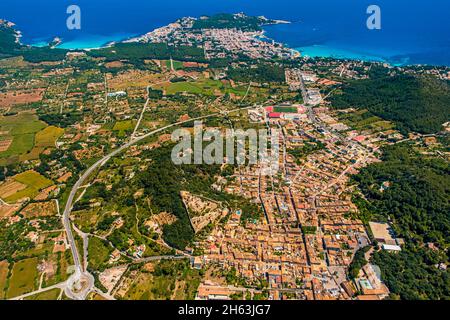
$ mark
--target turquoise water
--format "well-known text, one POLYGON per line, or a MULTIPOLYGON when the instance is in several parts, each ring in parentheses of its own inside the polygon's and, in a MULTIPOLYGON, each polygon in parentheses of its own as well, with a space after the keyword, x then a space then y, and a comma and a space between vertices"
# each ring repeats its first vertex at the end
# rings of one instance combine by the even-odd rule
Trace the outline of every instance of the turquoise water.
POLYGON ((386 60, 385 58, 368 53, 361 52, 354 50, 341 49, 336 47, 332 47, 325 45, 312 45, 314 46, 309 46, 294 48, 301 52, 302 56, 313 57, 325 57, 342 58, 355 59, 385 62, 386 60))
POLYGON ((299 49, 304 55, 349 58, 390 62, 395 64, 418 63, 450 65, 450 25, 447 21, 450 10, 450 1, 446 0, 425 1, 421 0, 220 0, 176 0, 166 1, 140 0, 3 0, 0 3, 0 17, 15 22, 18 29, 23 32, 23 42, 28 44, 43 45, 57 36, 63 39, 61 47, 71 49, 99 47, 113 41, 118 41, 142 34, 172 22, 183 16, 197 16, 224 12, 233 13, 242 11, 250 15, 263 15, 276 19, 291 20, 292 24, 266 27, 268 36, 293 48, 299 49), (366 10, 369 5, 376 3, 382 8, 382 30, 371 31, 366 28, 366 10), (82 29, 78 31, 71 31, 66 28, 66 8, 72 4, 78 4, 82 11, 82 29))
POLYGON ((125 33, 116 33, 118 34, 104 35, 98 35, 84 34, 74 39, 69 40, 64 42, 57 47, 64 49, 81 49, 79 48, 88 49, 99 48, 105 45, 110 43, 127 39, 137 36, 137 34, 125 33))

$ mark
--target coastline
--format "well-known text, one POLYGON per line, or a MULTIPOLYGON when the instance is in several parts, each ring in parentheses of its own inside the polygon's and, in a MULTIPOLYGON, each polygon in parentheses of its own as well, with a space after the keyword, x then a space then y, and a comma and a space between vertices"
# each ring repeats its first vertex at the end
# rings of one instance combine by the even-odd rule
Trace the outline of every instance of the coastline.
MULTIPOLYGON (((270 35, 266 27, 272 27, 278 25, 291 25, 294 23, 286 20, 266 19, 271 22, 261 24, 262 29, 259 41, 273 41, 282 45, 296 52, 298 56, 316 58, 326 58, 385 63, 394 66, 417 65, 444 66, 450 66, 450 61, 441 63, 427 61, 426 53, 402 53, 395 55, 383 55, 371 52, 361 52, 362 50, 350 47, 344 48, 328 44, 311 44, 303 46, 290 45, 289 41, 277 39, 277 37, 272 30, 270 35), (413 55, 421 55, 421 60, 414 61, 413 55)), ((14 29, 16 26, 12 21, 2 20, 7 23, 15 30, 16 42, 26 46, 43 47, 48 46, 73 51, 88 51, 111 47, 115 44, 120 43, 138 42, 145 38, 145 36, 161 28, 167 27, 171 23, 155 28, 151 31, 138 34, 128 34, 96 35, 88 34, 68 40, 60 37, 49 37, 44 40, 41 38, 27 43, 23 43, 24 37, 22 31, 14 29), (55 44, 55 39, 59 39, 55 44)))

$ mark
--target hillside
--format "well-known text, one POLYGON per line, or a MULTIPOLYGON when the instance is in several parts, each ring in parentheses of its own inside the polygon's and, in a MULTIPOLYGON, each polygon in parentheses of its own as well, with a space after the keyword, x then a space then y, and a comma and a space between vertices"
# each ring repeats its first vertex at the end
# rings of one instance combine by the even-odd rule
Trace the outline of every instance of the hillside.
POLYGON ((358 184, 367 201, 359 202, 360 211, 370 214, 364 219, 369 220, 378 219, 391 221, 396 235, 405 239, 406 244, 400 253, 394 254, 382 250, 377 252, 373 255, 373 262, 381 268, 382 277, 390 289, 394 297, 408 300, 425 299, 449 299, 450 275, 449 269, 445 270, 437 267, 441 264, 448 265, 448 249, 450 241, 449 192, 450 179, 448 162, 437 158, 429 158, 416 152, 411 146, 403 144, 388 147, 384 149, 383 162, 373 164, 363 169, 354 179, 358 184), (382 192, 379 187, 387 180, 390 184, 389 188, 382 192), (429 249, 427 243, 431 243, 437 248, 429 249))
POLYGON ((399 130, 405 133, 413 131, 425 134, 439 132, 442 128, 442 124, 450 120, 450 86, 448 82, 438 80, 433 78, 415 77, 408 75, 400 75, 396 76, 354 81, 345 85, 342 90, 342 94, 337 94, 332 97, 332 102, 335 107, 340 109, 352 107, 363 108, 367 109, 372 113, 386 120, 393 121, 399 130))
POLYGON ((0 23, 0 57, 23 56, 26 61, 36 63, 44 61, 59 61, 64 59, 67 52, 67 50, 59 49, 53 49, 49 47, 37 47, 25 46, 17 42, 16 41, 16 31, 5 23, 0 23))

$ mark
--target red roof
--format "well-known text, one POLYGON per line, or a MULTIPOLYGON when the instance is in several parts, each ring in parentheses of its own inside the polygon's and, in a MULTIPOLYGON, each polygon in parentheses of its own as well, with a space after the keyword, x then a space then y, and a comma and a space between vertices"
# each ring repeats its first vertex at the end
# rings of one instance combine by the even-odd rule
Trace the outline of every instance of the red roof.
POLYGON ((268 114, 269 118, 281 118, 282 113, 275 112, 271 112, 268 114))
POLYGON ((305 114, 307 110, 305 106, 301 105, 303 106, 298 107, 297 110, 298 108, 298 113, 303 114, 304 112, 305 114))
POLYGON ((358 136, 352 139, 356 140, 354 141, 361 142, 363 141, 367 138, 364 136, 358 136))
POLYGON ((273 112, 274 107, 273 106, 269 106, 264 109, 268 112, 273 112))

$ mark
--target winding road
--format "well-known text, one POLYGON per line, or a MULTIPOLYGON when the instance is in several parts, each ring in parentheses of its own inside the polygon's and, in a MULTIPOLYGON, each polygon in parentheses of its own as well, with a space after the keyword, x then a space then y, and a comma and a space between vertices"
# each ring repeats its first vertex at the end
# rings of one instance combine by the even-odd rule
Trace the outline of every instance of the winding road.
POLYGON ((187 123, 213 117, 221 116, 223 117, 231 113, 252 108, 254 106, 248 106, 250 107, 239 108, 228 111, 224 111, 174 123, 157 129, 139 137, 132 136, 131 140, 102 158, 96 162, 86 170, 72 188, 67 201, 63 215, 63 224, 67 234, 68 242, 71 248, 75 266, 75 273, 68 279, 65 292, 68 297, 77 300, 84 300, 91 291, 95 289, 94 282, 94 278, 88 271, 83 268, 78 251, 78 249, 74 237, 70 217, 73 207, 75 195, 80 187, 84 185, 86 181, 95 170, 106 164, 109 160, 130 147, 149 137, 174 127, 187 123))

